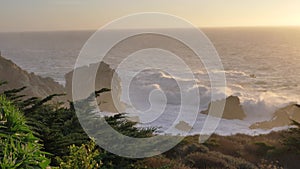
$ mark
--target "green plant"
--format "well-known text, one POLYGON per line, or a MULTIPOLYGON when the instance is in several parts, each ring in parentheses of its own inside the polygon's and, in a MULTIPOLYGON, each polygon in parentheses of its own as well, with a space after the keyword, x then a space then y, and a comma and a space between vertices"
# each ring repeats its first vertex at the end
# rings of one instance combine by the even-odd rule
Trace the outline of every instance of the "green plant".
POLYGON ((294 152, 299 154, 300 152, 300 123, 296 121, 292 121, 292 125, 295 127, 290 128, 288 133, 286 135, 284 141, 284 145, 289 149, 294 151, 294 152))
MULTIPOLYGON (((82 128, 78 120, 73 102, 70 102, 69 107, 62 106, 59 104, 47 104, 53 98, 60 95, 52 95, 43 99, 35 98, 35 97, 24 99, 24 95, 20 94, 26 87, 21 87, 23 88, 9 90, 2 93, 21 110, 25 112, 25 116, 28 124, 35 133, 36 137, 40 138, 44 145, 43 150, 52 154, 47 156, 51 159, 51 166, 59 166, 60 164, 57 159, 68 156, 70 152, 70 146, 80 147, 82 145, 86 145, 89 143, 90 139, 82 128)), ((134 123, 126 120, 125 114, 117 114, 114 116, 104 118, 114 129, 125 135, 142 138, 152 136, 154 128, 144 129, 136 128, 134 123)), ((102 151, 104 155, 103 165, 109 168, 130 168, 138 160, 134 159, 123 158, 107 152, 100 148, 98 148, 101 153, 102 151)), ((83 102, 87 112, 91 114, 91 108, 89 105, 89 98, 83 102)), ((93 94, 98 97, 101 93, 111 91, 108 89, 101 89, 93 94)), ((91 121, 88 119, 90 123, 97 123, 97 121, 91 121)), ((99 132, 101 132, 101 128, 99 128, 99 132)))
POLYGON ((54 104, 55 103, 48 104, 54 97, 61 96, 61 94, 55 94, 48 96, 43 99, 38 98, 34 97, 23 99, 26 97, 20 93, 27 87, 21 87, 23 88, 9 90, 2 92, 6 97, 23 112, 26 119, 26 122, 31 129, 33 130, 36 137, 40 138, 44 145, 43 150, 52 154, 46 156, 51 159, 51 165, 58 165, 55 157, 58 156, 60 157, 65 156, 69 153, 69 146, 74 144, 79 147, 82 144, 88 143, 89 138, 83 130, 77 118, 72 102, 70 103, 68 107, 64 106, 60 103, 54 104))
POLYGON ((69 148, 70 152, 68 156, 62 157, 64 158, 57 157, 58 162, 60 163, 59 166, 62 169, 98 169, 102 168, 103 163, 101 161, 102 158, 99 150, 96 146, 94 141, 92 140, 87 144, 83 144, 80 146, 71 145, 69 148))
POLYGON ((0 164, 1 168, 46 168, 50 164, 50 160, 45 157, 46 153, 41 150, 42 146, 39 142, 39 139, 33 135, 33 133, 30 129, 26 124, 26 120, 23 114, 14 106, 5 97, 1 95, 0 98, 0 164))

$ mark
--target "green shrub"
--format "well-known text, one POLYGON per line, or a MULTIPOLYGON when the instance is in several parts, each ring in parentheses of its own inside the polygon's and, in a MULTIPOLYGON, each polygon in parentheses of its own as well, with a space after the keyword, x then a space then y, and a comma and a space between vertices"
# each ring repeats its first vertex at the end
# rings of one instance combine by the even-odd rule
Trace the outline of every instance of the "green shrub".
POLYGON ((73 145, 69 146, 70 153, 69 155, 62 158, 57 157, 57 161, 61 164, 59 165, 61 169, 98 169, 102 168, 102 164, 101 160, 102 158, 99 150, 96 146, 94 141, 90 141, 87 145, 84 144, 80 146, 77 146, 73 145))
POLYGON ((50 160, 45 157, 45 152, 41 151, 42 145, 38 143, 39 139, 33 135, 33 133, 30 129, 26 124, 25 116, 4 97, 5 96, 0 95, 0 164, 1 168, 45 168, 50 164, 50 160))

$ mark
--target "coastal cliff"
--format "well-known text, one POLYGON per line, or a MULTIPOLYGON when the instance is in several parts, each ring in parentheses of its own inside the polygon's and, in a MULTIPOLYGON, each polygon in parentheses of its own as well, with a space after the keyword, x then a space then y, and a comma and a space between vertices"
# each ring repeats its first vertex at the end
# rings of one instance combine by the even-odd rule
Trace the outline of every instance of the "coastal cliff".
MULTIPOLYGON (((65 75, 66 81, 66 85, 65 87, 56 82, 50 77, 44 78, 34 74, 35 73, 29 73, 21 68, 10 60, 0 56, 0 82, 8 82, 8 84, 1 86, 0 91, 1 92, 8 90, 26 87, 26 89, 21 93, 29 97, 36 97, 43 98, 48 96, 52 94, 61 94, 65 93, 67 95, 55 98, 54 97, 54 101, 60 101, 67 102, 68 100, 72 101, 72 82, 73 70, 65 75)), ((117 75, 115 75, 115 84, 111 85, 113 76, 115 72, 107 63, 101 62, 99 68, 97 68, 97 75, 95 85, 95 90, 99 90, 103 88, 108 88, 114 90, 116 94, 116 99, 120 100, 121 87, 120 86, 120 81, 117 75)), ((118 112, 114 104, 112 97, 112 92, 108 92, 103 94, 99 97, 98 102, 101 103, 99 107, 101 111, 112 112, 118 112)), ((96 64, 93 64, 88 67, 80 67, 79 69, 95 68, 96 64)), ((118 105, 119 105, 121 111, 125 110, 125 107, 120 101, 118 105)))
POLYGON ((1 92, 8 90, 24 87, 28 87, 21 93, 26 95, 29 97, 39 97, 41 98, 46 97, 52 94, 61 94, 65 92, 64 87, 50 78, 44 78, 34 74, 35 73, 29 73, 22 69, 10 60, 4 58, 4 57, 0 56, 0 81, 4 82, 5 81, 9 83, 6 85, 1 86, 0 91, 1 92))

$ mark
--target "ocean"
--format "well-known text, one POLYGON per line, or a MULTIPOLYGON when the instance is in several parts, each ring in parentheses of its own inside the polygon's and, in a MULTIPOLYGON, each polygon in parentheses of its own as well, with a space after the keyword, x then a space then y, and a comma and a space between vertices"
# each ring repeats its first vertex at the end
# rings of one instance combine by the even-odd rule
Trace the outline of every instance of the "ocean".
MULTIPOLYGON (((243 133, 252 135, 270 132, 263 130, 250 130, 249 126, 255 122, 270 119, 275 111, 291 103, 300 103, 300 27, 275 27, 273 28, 204 28, 202 30, 212 42, 219 54, 224 67, 227 83, 226 96, 234 95, 239 97, 243 108, 247 115, 246 120, 222 120, 215 133, 227 135, 238 133, 243 133)), ((94 31, 64 31, 60 32, 26 32, 0 33, 0 49, 3 56, 11 60, 24 69, 44 77, 50 77, 61 84, 65 85, 64 75, 73 69, 77 58, 83 46, 94 31)), ((135 92, 131 93, 136 106, 144 110, 149 108, 149 99, 144 97, 154 89, 164 89, 168 92, 166 112, 167 116, 145 124, 145 126, 158 126, 164 128, 170 126, 175 117, 173 112, 178 110, 177 86, 172 84, 167 74, 162 71, 146 71, 141 73, 136 77, 134 86, 135 92)), ((209 96, 209 84, 207 81, 207 75, 203 66, 197 64, 194 60, 190 60, 190 64, 193 65, 193 72, 198 79, 196 90, 200 91, 202 100, 206 100, 209 96)), ((199 134, 202 123, 205 119, 207 115, 199 115, 191 134, 199 134)), ((122 53, 118 53, 110 58, 107 58, 107 62, 114 68, 116 68, 115 61, 119 60, 122 53)), ((125 83, 127 76, 136 73, 131 71, 122 70, 120 73, 125 83)), ((205 110, 209 103, 204 101, 205 103, 199 107, 201 110, 205 110)), ((123 93, 122 98, 125 103, 129 103, 127 95, 123 93)), ((135 64, 141 65, 146 64, 144 60, 140 59, 135 64)), ((190 79, 175 78, 175 80, 183 82, 189 81, 190 79)), ((172 69, 176 70, 176 64, 167 64, 172 69)), ((153 104, 157 108, 162 107, 159 102, 153 104)), ((175 133, 179 131, 171 131, 175 133)), ((183 50, 179 48, 176 50, 183 50)))

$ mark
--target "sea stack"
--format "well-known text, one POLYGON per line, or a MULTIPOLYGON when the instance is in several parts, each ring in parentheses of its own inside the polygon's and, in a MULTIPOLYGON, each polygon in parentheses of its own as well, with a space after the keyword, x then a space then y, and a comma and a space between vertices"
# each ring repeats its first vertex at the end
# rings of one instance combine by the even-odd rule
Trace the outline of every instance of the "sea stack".
MULTIPOLYGON (((76 69, 79 69, 80 74, 84 74, 81 76, 86 76, 85 79, 89 81, 87 82, 93 85, 95 84, 95 90, 93 91, 83 91, 84 90, 88 90, 83 86, 82 90, 83 92, 84 93, 92 93, 103 88, 107 88, 113 90, 109 92, 103 93, 98 97, 99 109, 102 111, 106 112, 119 113, 123 113, 125 110, 125 106, 120 100, 121 91, 120 80, 118 76, 115 72, 107 63, 103 62, 99 63, 101 64, 92 64, 78 68, 76 69), (92 82, 93 77, 89 74, 91 68, 97 70, 97 73, 95 82, 92 82), (113 101, 112 91, 113 92, 116 94, 113 101), (115 106, 114 100, 119 105, 115 106), (112 81, 113 77, 114 75, 114 81, 113 79, 112 81)), ((65 75, 66 83, 66 88, 67 96, 69 100, 72 100, 72 82, 74 70, 65 75)), ((86 82, 82 83, 86 85, 86 82)), ((88 96, 84 96, 85 98, 88 96)))
MULTIPOLYGON (((225 101, 225 105, 222 117, 223 119, 234 120, 234 119, 243 120, 246 116, 246 115, 244 111, 241 106, 239 98, 236 96, 229 96, 225 101)), ((217 101, 213 101, 214 105, 218 106, 219 105, 221 106, 224 101, 225 100, 221 100, 217 101)), ((210 104, 207 110, 200 113, 204 114, 208 114, 208 112, 210 108, 211 104, 210 104)))

